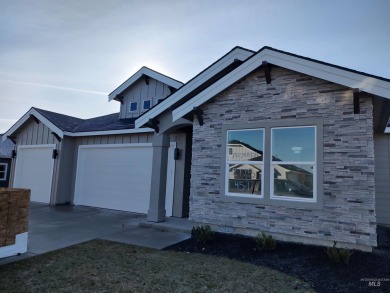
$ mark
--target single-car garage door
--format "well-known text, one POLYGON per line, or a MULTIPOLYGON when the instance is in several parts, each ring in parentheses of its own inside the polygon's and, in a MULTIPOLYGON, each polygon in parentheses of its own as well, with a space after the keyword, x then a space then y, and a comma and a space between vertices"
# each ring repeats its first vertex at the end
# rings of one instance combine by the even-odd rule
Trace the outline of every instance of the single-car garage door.
POLYGON ((52 186, 53 170, 54 165, 53 152, 56 146, 55 144, 49 144, 47 145, 39 145, 19 146, 17 150, 17 154, 15 170, 15 174, 13 186, 16 188, 26 188, 31 189, 31 201, 46 203, 50 203, 51 190, 52 186))
MULTIPOLYGON (((75 195, 74 203, 77 205, 84 205, 111 209, 143 213, 147 213, 149 207, 152 166, 152 154, 153 150, 151 144, 114 144, 110 145, 87 145, 79 147, 76 178, 75 195)), ((168 185, 173 184, 172 179, 168 185)), ((169 160, 173 159, 171 154, 169 160)), ((168 198, 174 195, 167 195, 168 198)), ((173 202, 168 199, 167 202, 173 202)), ((168 164, 171 166, 175 164, 168 164)))

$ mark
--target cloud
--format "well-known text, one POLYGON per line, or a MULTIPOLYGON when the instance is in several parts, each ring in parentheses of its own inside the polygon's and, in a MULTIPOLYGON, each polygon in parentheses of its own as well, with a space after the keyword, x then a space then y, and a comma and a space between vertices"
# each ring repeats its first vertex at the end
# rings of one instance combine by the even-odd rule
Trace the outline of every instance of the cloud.
POLYGON ((73 88, 57 86, 44 84, 30 82, 14 81, 15 80, 0 79, 1 82, 6 82, 24 85, 27 85, 41 87, 51 88, 63 90, 78 92, 82 93, 86 93, 103 95, 108 96, 108 93, 104 92, 95 91, 82 89, 73 88))

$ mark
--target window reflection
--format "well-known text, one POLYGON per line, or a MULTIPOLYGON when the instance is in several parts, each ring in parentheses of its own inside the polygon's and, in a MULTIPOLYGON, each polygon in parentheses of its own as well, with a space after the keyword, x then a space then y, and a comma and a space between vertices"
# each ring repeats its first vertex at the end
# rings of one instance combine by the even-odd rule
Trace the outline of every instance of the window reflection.
POLYGON ((309 162, 315 160, 315 127, 287 127, 285 128, 276 128, 272 130, 272 161, 297 162, 309 162))
POLYGON ((258 195, 261 194, 261 189, 262 167, 260 164, 229 164, 229 193, 250 194, 254 194, 258 195))
POLYGON ((313 173, 314 165, 290 165, 286 164, 280 165, 276 164, 273 165, 274 183, 274 195, 277 196, 300 197, 301 198, 313 198, 313 173))
POLYGON ((263 130, 257 130, 246 130, 232 131, 228 131, 228 146, 227 161, 263 161, 263 130))

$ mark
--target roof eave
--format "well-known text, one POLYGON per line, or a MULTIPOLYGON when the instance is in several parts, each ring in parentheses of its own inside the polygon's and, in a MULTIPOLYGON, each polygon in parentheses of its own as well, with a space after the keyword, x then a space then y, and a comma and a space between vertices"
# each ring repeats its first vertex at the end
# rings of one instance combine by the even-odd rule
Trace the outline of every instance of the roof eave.
POLYGON ((139 128, 145 125, 149 120, 154 118, 162 113, 176 103, 182 98, 200 86, 205 82, 223 70, 231 64, 237 59, 243 61, 247 59, 253 55, 253 51, 248 50, 240 47, 236 47, 233 49, 224 56, 218 60, 211 66, 207 68, 200 74, 185 84, 177 91, 144 114, 135 121, 135 128, 139 128))
POLYGON ((8 131, 3 134, 2 141, 4 141, 9 137, 10 137, 16 132, 29 120, 31 115, 32 115, 47 126, 50 130, 55 133, 61 138, 63 138, 64 134, 64 132, 44 116, 35 109, 33 108, 32 108, 22 116, 8 131))
POLYGON ((139 70, 128 79, 112 92, 110 93, 108 97, 109 101, 113 100, 117 100, 116 97, 122 93, 133 84, 145 75, 157 80, 170 86, 176 89, 177 89, 183 85, 183 83, 172 78, 155 71, 150 69, 146 67, 143 67, 139 70))
POLYGON ((287 54, 271 48, 265 47, 256 54, 251 57, 237 68, 200 93, 184 104, 173 111, 173 122, 192 111, 194 107, 198 107, 248 74, 260 67, 264 60, 271 64, 282 67, 339 84, 352 88, 357 88, 361 91, 380 96, 385 98, 390 99, 390 82, 367 75, 355 72, 320 62, 313 61, 303 57, 287 54))

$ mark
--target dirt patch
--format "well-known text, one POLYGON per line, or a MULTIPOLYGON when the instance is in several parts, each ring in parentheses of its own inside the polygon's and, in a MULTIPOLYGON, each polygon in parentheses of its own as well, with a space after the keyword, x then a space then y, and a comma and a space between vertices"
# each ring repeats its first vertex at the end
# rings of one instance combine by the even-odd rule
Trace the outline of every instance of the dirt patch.
POLYGON ((355 251, 351 257, 349 265, 336 265, 330 262, 327 258, 324 247, 306 245, 283 242, 279 242, 276 251, 272 252, 261 252, 256 248, 256 244, 253 238, 235 235, 216 233, 213 241, 204 245, 197 244, 192 238, 166 248, 168 250, 180 251, 194 253, 200 253, 210 255, 227 257, 256 265, 271 268, 288 274, 308 283, 318 292, 390 292, 390 228, 378 227, 378 248, 374 249, 373 253, 355 251))
POLYGON ((168 251, 162 251, 103 240, 94 240, 85 243, 34 257, 11 264, 0 266, 0 292, 126 292, 276 292, 313 292, 308 284, 286 274, 266 268, 225 258, 206 255, 168 251))

